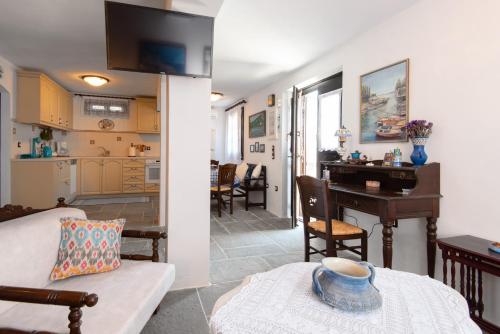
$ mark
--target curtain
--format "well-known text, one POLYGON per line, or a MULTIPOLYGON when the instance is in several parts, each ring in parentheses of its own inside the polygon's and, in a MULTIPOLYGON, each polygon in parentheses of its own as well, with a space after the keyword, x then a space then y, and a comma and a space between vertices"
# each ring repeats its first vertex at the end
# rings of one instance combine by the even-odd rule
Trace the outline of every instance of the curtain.
POLYGON ((225 154, 227 162, 231 162, 235 163, 240 162, 241 156, 241 107, 236 107, 226 112, 226 150, 225 154))
POLYGON ((342 90, 338 90, 326 93, 319 96, 319 151, 332 151, 337 149, 338 145, 338 139, 335 135, 336 130, 340 128, 341 116, 341 104, 342 100, 341 98, 342 90))

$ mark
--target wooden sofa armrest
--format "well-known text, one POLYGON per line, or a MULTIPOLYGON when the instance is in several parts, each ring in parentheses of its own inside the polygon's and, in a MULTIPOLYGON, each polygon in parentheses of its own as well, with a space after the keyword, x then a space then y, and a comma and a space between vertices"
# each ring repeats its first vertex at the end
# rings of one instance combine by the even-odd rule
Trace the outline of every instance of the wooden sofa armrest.
POLYGON ((159 254, 158 250, 159 242, 158 244, 159 239, 167 239, 167 232, 152 231, 132 230, 124 230, 122 233, 122 237, 133 238, 148 239, 152 239, 152 256, 150 256, 139 254, 120 254, 121 259, 136 260, 140 260, 138 261, 145 260, 155 262, 159 262, 159 254))
MULTIPOLYGON (((81 334, 80 330, 82 313, 81 308, 85 306, 90 307, 94 306, 98 301, 98 296, 95 294, 89 294, 85 292, 59 290, 39 289, 18 287, 0 286, 0 300, 51 305, 67 306, 71 309, 68 318, 70 322, 68 326, 70 330, 70 334, 81 334)), ((12 329, 0 328, 0 333, 23 333, 25 332, 12 329)), ((33 333, 32 331, 25 333, 33 333)), ((45 332, 37 332, 40 333, 47 333, 45 332)))

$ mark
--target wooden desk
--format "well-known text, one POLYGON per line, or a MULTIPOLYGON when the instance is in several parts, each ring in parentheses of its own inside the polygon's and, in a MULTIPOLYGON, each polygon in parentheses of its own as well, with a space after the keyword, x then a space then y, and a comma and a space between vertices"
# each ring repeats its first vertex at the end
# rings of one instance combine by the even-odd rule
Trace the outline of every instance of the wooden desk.
POLYGON ((456 273, 455 262, 460 263, 460 292, 466 299, 468 303, 471 318, 485 331, 492 333, 500 333, 500 328, 494 324, 483 319, 484 306, 483 301, 482 272, 486 272, 497 277, 500 277, 500 254, 487 250, 491 241, 467 235, 441 239, 436 241, 442 251, 443 265, 443 282, 447 285, 448 277, 448 260, 451 264, 450 269, 451 288, 455 288, 456 282, 455 275, 456 273))
POLYGON ((352 165, 341 163, 321 162, 321 168, 327 167, 330 171, 330 189, 332 193, 333 205, 337 207, 338 218, 343 220, 343 207, 375 215, 380 217, 380 221, 383 225, 383 259, 384 267, 392 268, 392 254, 393 233, 392 228, 398 224, 398 220, 403 219, 424 217, 427 221, 427 251, 428 271, 429 277, 434 277, 435 266, 437 219, 439 215, 440 183, 440 166, 437 162, 420 167, 395 167, 352 165), (380 190, 368 190, 365 185, 367 180, 373 180, 380 181, 381 185, 380 190), (412 189, 407 196, 402 194, 402 188, 412 189))

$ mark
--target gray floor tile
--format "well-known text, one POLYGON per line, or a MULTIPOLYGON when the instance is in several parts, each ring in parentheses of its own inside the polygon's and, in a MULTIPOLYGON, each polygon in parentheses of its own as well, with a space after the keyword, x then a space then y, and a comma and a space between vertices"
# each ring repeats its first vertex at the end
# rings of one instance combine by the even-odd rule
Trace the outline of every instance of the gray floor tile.
POLYGON ((161 307, 159 311, 146 325, 141 334, 206 334, 210 331, 200 303, 196 289, 190 289, 188 290, 174 291, 167 294, 161 303, 161 307))
POLYGON ((268 245, 253 246, 236 248, 226 249, 224 251, 229 258, 238 258, 252 256, 258 256, 274 254, 285 254, 282 248, 273 244, 268 245))
POLYGON ((242 282, 238 281, 237 282, 223 283, 214 284, 208 287, 198 289, 199 295, 205 311, 207 317, 210 317, 214 306, 218 298, 227 292, 238 286, 242 282))
POLYGON ((304 262, 304 254, 302 253, 288 253, 290 254, 275 255, 271 255, 263 256, 263 259, 273 268, 275 268, 289 263, 300 262, 304 262))
POLYGON ((212 283, 216 283, 236 281, 242 280, 247 276, 255 273, 267 271, 271 268, 269 264, 261 258, 257 257, 250 257, 248 258, 232 259, 212 261, 210 267, 210 274, 212 283))
POLYGON ((226 259, 227 257, 225 253, 222 250, 215 242, 211 242, 210 245, 210 259, 213 260, 217 260, 226 259))
POLYGON ((235 233, 227 235, 214 235, 213 237, 223 249, 250 246, 271 244, 275 243, 268 237, 260 232, 256 231, 240 233, 235 233))

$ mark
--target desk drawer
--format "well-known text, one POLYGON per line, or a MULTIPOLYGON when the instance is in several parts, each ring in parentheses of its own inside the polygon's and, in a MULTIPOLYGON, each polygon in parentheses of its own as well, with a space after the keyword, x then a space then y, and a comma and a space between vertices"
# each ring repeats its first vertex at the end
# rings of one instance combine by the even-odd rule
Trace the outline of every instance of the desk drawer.
POLYGON ((344 207, 349 208, 360 211, 373 214, 378 214, 378 201, 373 198, 366 197, 343 193, 337 193, 337 201, 338 205, 344 207))

